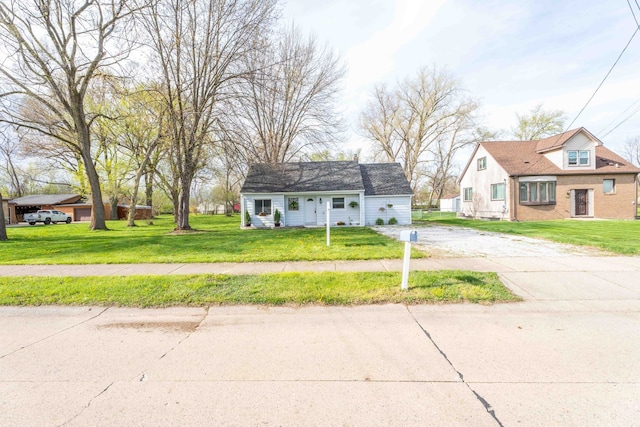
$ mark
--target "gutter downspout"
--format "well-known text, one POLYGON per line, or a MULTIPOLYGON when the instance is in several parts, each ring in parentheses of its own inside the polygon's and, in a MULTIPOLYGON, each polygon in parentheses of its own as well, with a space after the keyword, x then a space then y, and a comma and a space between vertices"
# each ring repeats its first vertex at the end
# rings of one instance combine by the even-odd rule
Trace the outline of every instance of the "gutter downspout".
POLYGON ((510 178, 512 190, 511 207, 511 213, 512 211, 511 220, 513 221, 517 221, 517 209, 516 178, 515 176, 510 177, 510 178))

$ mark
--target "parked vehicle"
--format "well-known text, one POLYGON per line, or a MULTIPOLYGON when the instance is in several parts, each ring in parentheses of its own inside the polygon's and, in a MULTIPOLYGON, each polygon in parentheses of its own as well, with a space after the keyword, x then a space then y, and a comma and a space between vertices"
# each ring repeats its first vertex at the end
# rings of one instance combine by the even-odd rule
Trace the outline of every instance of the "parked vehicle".
POLYGON ((37 222, 41 222, 47 225, 51 223, 64 222, 68 224, 72 222, 72 217, 69 215, 63 212, 55 210, 40 210, 35 213, 28 213, 23 216, 25 222, 27 222, 31 225, 35 225, 37 222))

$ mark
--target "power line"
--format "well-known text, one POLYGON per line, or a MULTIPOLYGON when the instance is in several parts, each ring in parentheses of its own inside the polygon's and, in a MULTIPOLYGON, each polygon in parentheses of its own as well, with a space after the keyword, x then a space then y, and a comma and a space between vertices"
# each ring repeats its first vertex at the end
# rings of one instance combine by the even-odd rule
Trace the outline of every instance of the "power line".
MULTIPOLYGON (((635 15, 634 9, 633 8, 629 0, 627 0, 627 2, 632 14, 637 26, 640 26, 640 24, 637 19, 635 15)), ((634 0, 639 9, 640 9, 640 5, 639 7, 638 4, 637 0, 634 0)))
POLYGON ((585 104, 577 115, 565 130, 571 129, 571 127, 580 116, 595 96, 604 83, 615 67, 630 44, 633 39, 640 30, 640 24, 636 28, 636 29, 614 63, 611 67, 594 92, 585 104))
MULTIPOLYGON (((598 132, 598 134, 602 134, 609 129, 609 127, 615 124, 617 120, 633 108, 640 102, 640 98, 639 98, 629 105, 625 110, 618 114, 603 128, 598 132)), ((608 134, 610 131, 606 133, 608 134)))
POLYGON ((640 111, 640 107, 637 107, 632 113, 625 118, 608 132, 601 137, 604 138, 607 136, 621 125, 631 118, 640 111))

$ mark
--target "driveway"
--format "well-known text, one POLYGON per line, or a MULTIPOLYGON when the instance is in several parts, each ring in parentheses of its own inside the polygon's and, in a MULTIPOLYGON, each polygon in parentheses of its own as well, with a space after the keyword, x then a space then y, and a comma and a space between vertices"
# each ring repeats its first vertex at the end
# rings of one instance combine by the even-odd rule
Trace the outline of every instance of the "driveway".
POLYGON ((596 249, 557 243, 545 240, 513 235, 480 231, 468 228, 436 225, 426 226, 379 226, 373 228, 380 233, 398 239, 401 230, 418 230, 418 245, 436 256, 447 257, 525 257, 545 256, 552 257, 605 255, 609 254, 596 249))

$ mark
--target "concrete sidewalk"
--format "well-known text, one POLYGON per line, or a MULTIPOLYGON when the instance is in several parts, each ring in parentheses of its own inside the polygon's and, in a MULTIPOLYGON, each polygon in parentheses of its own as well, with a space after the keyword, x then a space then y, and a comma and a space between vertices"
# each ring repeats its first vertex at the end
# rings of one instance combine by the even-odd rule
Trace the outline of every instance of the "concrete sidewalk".
MULTIPOLYGON (((467 304, 406 306, 398 305, 350 307, 234 307, 139 309, 92 307, 0 307, 0 426, 234 425, 461 426, 640 426, 640 337, 640 257, 576 257, 440 258, 412 260, 412 269, 460 269, 499 272, 504 283, 526 300, 519 303, 487 306, 467 304)), ((401 261, 228 264, 162 264, 71 266, 0 266, 1 275, 88 275, 230 273, 259 273, 269 271, 384 271, 401 269, 401 261)))

